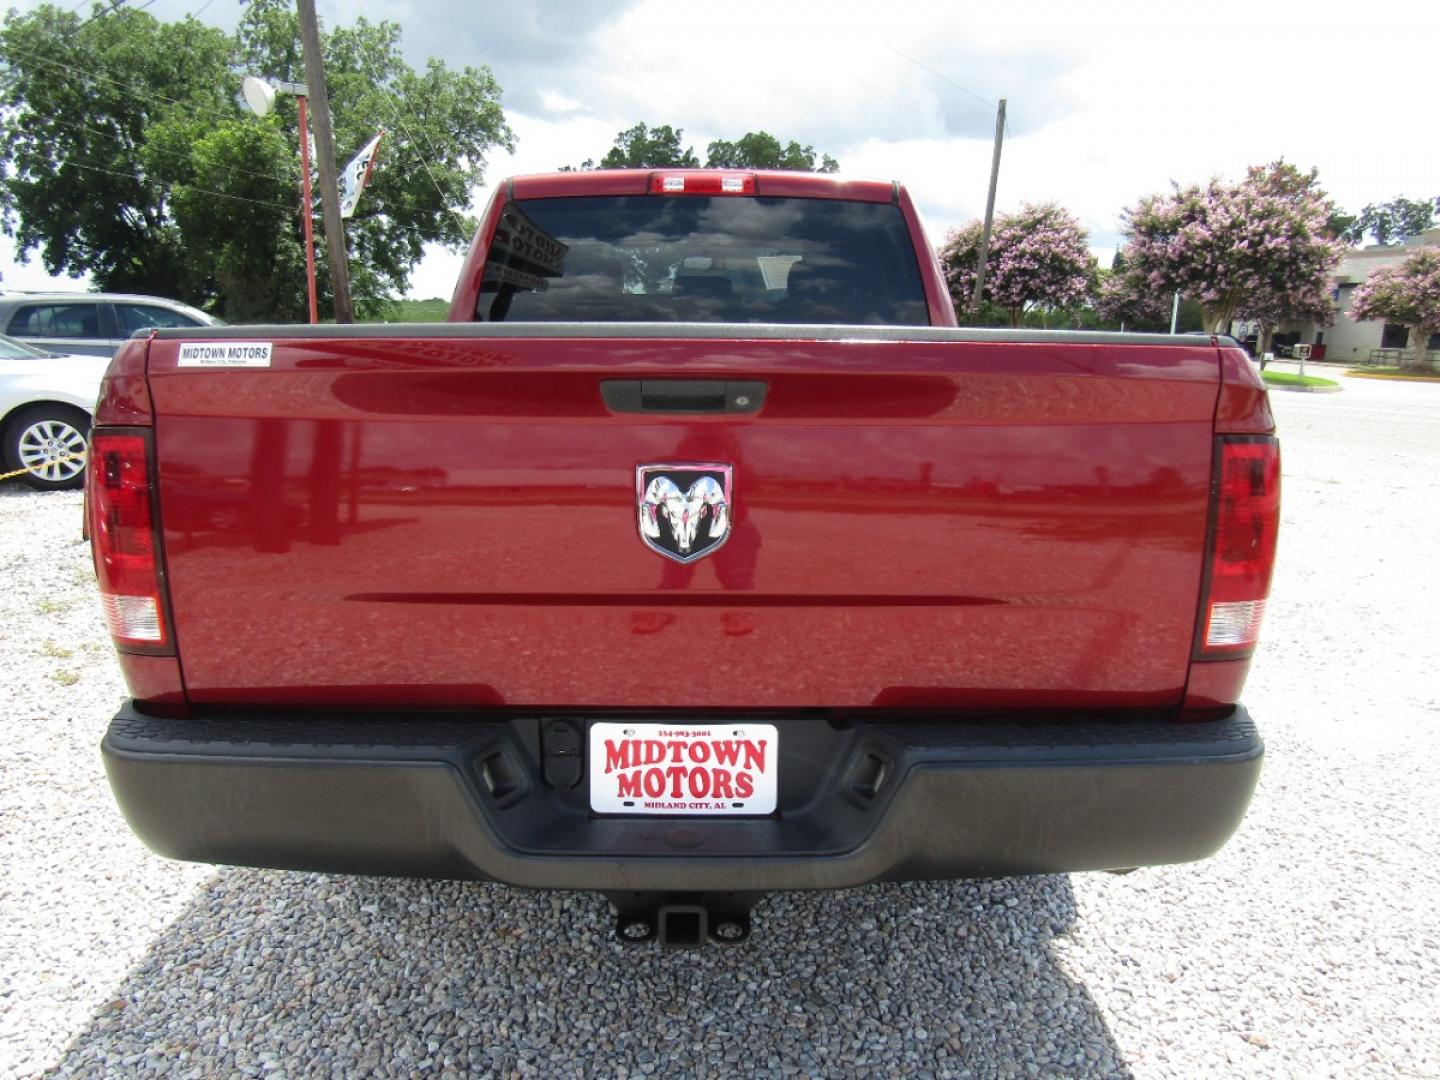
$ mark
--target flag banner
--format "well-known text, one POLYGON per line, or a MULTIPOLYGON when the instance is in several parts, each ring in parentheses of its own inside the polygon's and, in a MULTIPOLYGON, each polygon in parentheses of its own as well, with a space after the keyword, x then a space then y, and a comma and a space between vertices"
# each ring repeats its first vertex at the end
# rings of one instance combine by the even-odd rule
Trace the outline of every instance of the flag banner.
POLYGON ((341 208, 341 217, 346 220, 353 216, 364 188, 373 170, 378 147, 384 134, 382 130, 349 162, 341 172, 339 179, 341 208))

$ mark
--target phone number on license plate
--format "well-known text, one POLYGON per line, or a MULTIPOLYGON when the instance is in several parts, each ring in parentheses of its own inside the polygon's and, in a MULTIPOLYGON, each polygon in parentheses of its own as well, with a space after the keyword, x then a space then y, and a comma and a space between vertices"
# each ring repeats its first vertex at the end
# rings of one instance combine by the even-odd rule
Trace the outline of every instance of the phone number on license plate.
POLYGON ((589 732, 590 806, 596 813, 617 814, 753 815, 773 813, 777 805, 778 729, 772 724, 742 724, 683 727, 659 724, 595 722, 589 732))

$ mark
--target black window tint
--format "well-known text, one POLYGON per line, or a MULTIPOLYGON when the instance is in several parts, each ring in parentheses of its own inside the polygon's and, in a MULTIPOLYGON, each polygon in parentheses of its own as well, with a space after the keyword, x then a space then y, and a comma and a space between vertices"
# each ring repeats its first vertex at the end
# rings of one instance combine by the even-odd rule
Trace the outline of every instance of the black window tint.
POLYGON ((172 328, 188 328, 201 325, 197 320, 168 308, 153 305, 133 304, 116 304, 116 311, 123 335, 128 336, 138 330, 172 328))
POLYGON ((1404 349, 1409 341, 1409 330, 1407 326, 1386 322, 1383 328, 1380 348, 1389 349, 1404 349))
POLYGON ((6 331, 11 335, 21 337, 72 338, 87 338, 96 339, 101 337, 98 305, 92 303, 24 305, 17 309, 6 331))
POLYGON ((599 196, 518 201, 507 205, 486 262, 476 316, 478 321, 662 321, 926 325, 929 317, 913 246, 901 212, 895 205, 818 199, 735 197, 599 196))

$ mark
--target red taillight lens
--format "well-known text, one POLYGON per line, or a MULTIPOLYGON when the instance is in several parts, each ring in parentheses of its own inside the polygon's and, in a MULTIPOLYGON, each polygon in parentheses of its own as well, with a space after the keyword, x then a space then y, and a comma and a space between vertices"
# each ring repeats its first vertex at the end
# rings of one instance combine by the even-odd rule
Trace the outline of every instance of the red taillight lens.
POLYGON ((88 461, 87 498, 90 535, 104 616, 117 646, 140 648, 147 652, 167 650, 170 643, 164 616, 154 511, 148 465, 149 436, 140 434, 94 432, 88 461))
POLYGON ((1202 605, 1202 630, 1198 646, 1199 659, 1227 659, 1250 654, 1256 644, 1271 581, 1279 521, 1280 463, 1278 442, 1271 436, 1223 437, 1218 445, 1206 594, 1202 605))
POLYGON ((668 174, 658 173, 652 175, 650 189, 652 194, 717 195, 753 195, 755 191, 755 176, 747 174, 668 174))

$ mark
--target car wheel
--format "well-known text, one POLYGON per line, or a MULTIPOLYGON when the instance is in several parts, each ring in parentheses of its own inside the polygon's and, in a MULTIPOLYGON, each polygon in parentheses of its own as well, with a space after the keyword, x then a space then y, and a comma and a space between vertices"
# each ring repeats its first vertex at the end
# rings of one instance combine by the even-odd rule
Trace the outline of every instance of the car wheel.
POLYGON ((3 438, 5 473, 24 468, 29 470, 19 478, 32 487, 43 490, 73 489, 82 485, 85 466, 86 441, 91 424, 90 418, 83 410, 61 405, 39 405, 20 410, 6 423, 3 438))

